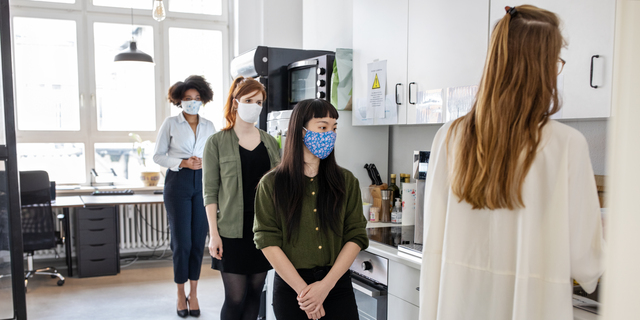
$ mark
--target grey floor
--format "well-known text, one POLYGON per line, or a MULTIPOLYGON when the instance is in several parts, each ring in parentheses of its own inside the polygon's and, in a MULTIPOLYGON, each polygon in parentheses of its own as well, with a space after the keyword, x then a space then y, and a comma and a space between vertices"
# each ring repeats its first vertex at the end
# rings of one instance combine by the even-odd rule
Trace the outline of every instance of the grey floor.
MULTIPOLYGON (((56 286, 56 280, 46 276, 38 276, 31 279, 27 291, 27 311, 29 319, 173 319, 181 319, 176 314, 176 286, 173 280, 171 260, 139 261, 129 267, 122 269, 121 273, 115 276, 87 278, 67 278, 63 287, 56 286)), ((219 272, 210 268, 210 258, 206 257, 203 266, 198 290, 200 307, 202 315, 199 319, 218 319, 223 300, 223 285, 219 272)), ((61 271, 66 278, 66 270, 61 271)))

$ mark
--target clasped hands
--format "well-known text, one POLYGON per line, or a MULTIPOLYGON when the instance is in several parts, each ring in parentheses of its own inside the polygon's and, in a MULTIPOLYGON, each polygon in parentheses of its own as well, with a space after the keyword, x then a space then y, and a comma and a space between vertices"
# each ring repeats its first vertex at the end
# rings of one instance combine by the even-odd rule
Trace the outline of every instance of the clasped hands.
POLYGON ((325 311, 323 307, 323 303, 333 286, 323 280, 321 280, 306 286, 298 295, 297 299, 300 307, 307 315, 309 319, 319 319, 325 316, 325 311))

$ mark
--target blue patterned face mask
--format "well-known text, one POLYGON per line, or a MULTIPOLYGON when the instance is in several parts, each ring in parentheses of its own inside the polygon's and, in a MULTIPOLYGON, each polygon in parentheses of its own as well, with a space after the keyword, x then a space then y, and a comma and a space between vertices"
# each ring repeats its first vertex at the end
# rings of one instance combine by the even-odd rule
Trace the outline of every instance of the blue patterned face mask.
POLYGON ((202 105, 202 101, 193 100, 187 101, 182 100, 184 101, 181 102, 182 109, 188 114, 194 115, 198 114, 199 110, 202 105))
POLYGON ((304 139, 304 143, 307 148, 316 156, 321 159, 325 159, 330 155, 334 148, 335 143, 337 136, 335 131, 330 131, 321 133, 307 130, 304 126, 303 128, 306 132, 304 139))

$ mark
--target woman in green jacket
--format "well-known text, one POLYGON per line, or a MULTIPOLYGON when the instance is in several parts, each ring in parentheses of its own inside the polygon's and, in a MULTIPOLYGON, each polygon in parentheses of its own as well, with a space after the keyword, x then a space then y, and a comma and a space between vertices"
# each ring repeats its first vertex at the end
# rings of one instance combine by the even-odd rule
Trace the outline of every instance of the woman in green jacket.
POLYGON ((348 270, 359 252, 367 247, 366 221, 362 213, 362 203, 358 181, 350 171, 337 166, 333 149, 336 137, 338 113, 332 105, 324 100, 303 100, 294 108, 289 125, 284 155, 282 163, 261 180, 256 196, 256 214, 254 226, 254 240, 276 271, 273 299, 274 312, 278 320, 301 319, 343 319, 358 320, 358 313, 355 298, 348 270))
POLYGON ((235 79, 230 89, 224 112, 227 126, 207 140, 203 156, 203 185, 204 201, 209 225, 210 239, 209 250, 212 257, 212 268, 220 270, 225 290, 225 299, 221 312, 221 320, 257 319, 260 305, 260 298, 267 272, 271 267, 261 251, 257 250, 253 242, 254 199, 256 187, 262 176, 280 162, 278 142, 272 136, 255 127, 266 95, 264 88, 258 81, 240 76, 235 79))

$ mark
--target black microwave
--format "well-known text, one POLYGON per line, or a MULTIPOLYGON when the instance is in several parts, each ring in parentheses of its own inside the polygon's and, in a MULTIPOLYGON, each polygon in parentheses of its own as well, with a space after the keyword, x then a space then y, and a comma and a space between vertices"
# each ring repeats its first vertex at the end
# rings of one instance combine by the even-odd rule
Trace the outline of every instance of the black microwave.
POLYGON ((323 55, 291 63, 287 66, 288 74, 288 100, 290 109, 299 102, 306 99, 321 99, 330 101, 331 95, 331 80, 335 56, 333 53, 323 55))

